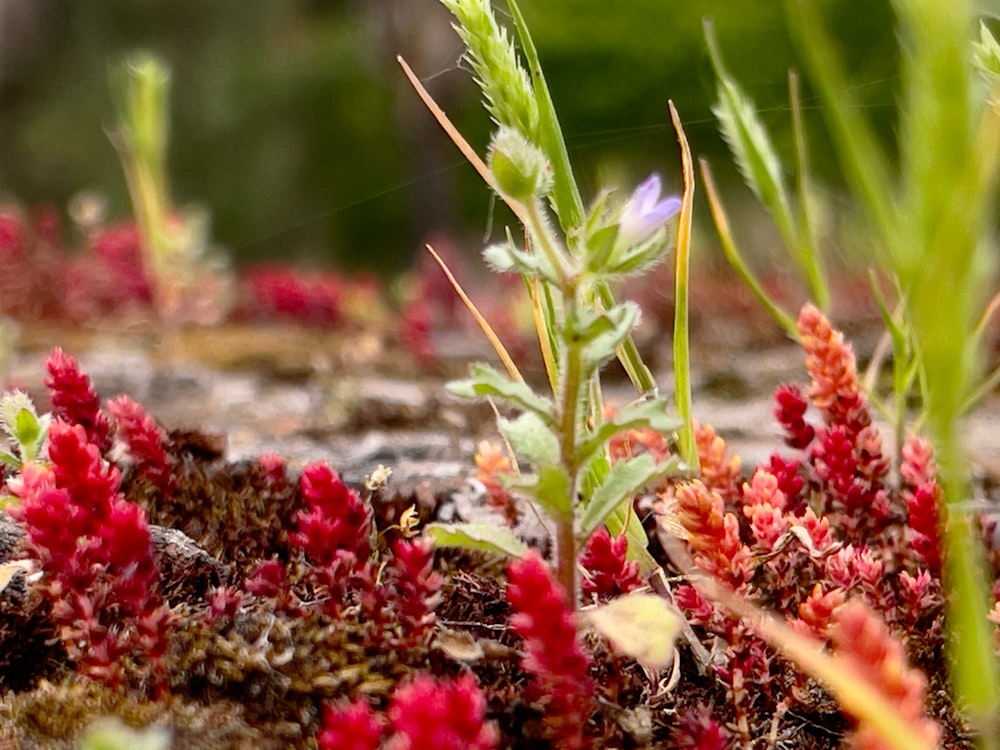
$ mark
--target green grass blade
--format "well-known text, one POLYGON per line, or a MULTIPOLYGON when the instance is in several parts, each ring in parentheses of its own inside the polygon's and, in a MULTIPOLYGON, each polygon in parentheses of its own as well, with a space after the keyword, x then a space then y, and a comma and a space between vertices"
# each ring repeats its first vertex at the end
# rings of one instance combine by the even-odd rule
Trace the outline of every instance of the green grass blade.
POLYGON ((507 6, 512 16, 524 56, 527 62, 537 104, 540 145, 552 162, 554 173, 554 181, 551 198, 562 229, 567 232, 583 223, 584 207, 574 176, 565 142, 550 93, 544 77, 535 45, 516 0, 507 0, 507 6))

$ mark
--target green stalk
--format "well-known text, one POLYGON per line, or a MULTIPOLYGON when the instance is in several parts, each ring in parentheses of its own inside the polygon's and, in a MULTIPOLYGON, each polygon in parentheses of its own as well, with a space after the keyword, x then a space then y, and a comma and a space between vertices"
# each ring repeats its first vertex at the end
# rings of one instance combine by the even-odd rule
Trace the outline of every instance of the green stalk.
POLYGON ((714 185, 709 165, 706 159, 702 157, 699 161, 702 178, 714 223, 722 250, 728 261, 742 281, 751 291, 785 332, 795 341, 798 337, 796 320, 766 293, 762 285, 746 262, 735 243, 727 217, 714 185))
POLYGON ((677 226, 677 239, 675 253, 675 303, 673 341, 673 366, 675 378, 675 404, 683 425, 678 434, 679 454, 688 467, 699 467, 699 462, 692 408, 692 392, 690 374, 689 321, 689 297, 688 292, 690 247, 693 212, 694 182, 693 165, 689 146, 678 114, 671 100, 668 105, 680 147, 684 185, 681 208, 677 226))
MULTIPOLYGON (((562 381, 559 418, 560 460, 569 480, 570 508, 574 508, 579 488, 579 468, 575 461, 580 406, 583 396, 582 390, 585 384, 582 374, 580 345, 566 339, 565 355, 562 381)), ((575 609, 578 602, 576 579, 577 561, 575 531, 575 515, 572 509, 566 518, 556 518, 557 560, 556 571, 557 577, 575 609)), ((567 323, 564 332, 573 330, 577 313, 575 300, 571 296, 567 300, 567 323)))
POLYGON ((789 75, 789 91, 795 149, 797 206, 798 210, 798 246, 800 260, 806 274, 814 300, 819 308, 827 310, 830 304, 830 293, 826 278, 821 267, 817 251, 810 204, 810 191, 806 142, 804 124, 802 118, 798 76, 792 71, 789 75))
MULTIPOLYGON (((568 233, 582 223, 584 214, 584 205, 576 182, 563 135, 548 86, 544 77, 536 47, 518 4, 515 0, 508 0, 507 5, 513 19, 524 56, 527 62, 537 105, 540 144, 553 165, 553 187, 551 198, 556 214, 564 231, 568 233)), ((617 355, 633 386, 639 394, 645 395, 656 392, 655 381, 650 370, 643 360, 631 335, 619 348, 617 355)), ((607 310, 616 304, 608 282, 599 281, 592 290, 596 298, 607 310)))

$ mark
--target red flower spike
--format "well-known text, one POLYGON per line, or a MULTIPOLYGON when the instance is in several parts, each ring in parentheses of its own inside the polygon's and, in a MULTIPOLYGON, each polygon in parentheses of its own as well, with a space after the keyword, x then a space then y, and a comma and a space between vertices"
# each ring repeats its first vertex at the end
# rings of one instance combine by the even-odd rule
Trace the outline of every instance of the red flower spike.
POLYGON ((677 721, 670 733, 670 747, 680 750, 726 750, 729 746, 729 734, 712 716, 711 710, 707 706, 700 705, 688 711, 682 712, 678 717, 677 721))
POLYGON ((933 444, 928 440, 916 435, 910 435, 901 448, 902 461, 899 469, 900 475, 907 485, 912 488, 919 487, 936 479, 937 473, 937 467, 933 457, 933 444))
POLYGON ((941 554, 941 519, 945 509, 942 491, 936 480, 937 468, 933 459, 933 448, 930 442, 917 436, 912 436, 903 444, 900 474, 905 483, 901 493, 907 509, 907 541, 917 563, 926 567, 935 577, 940 577, 942 561, 941 554))
POLYGON ((844 510, 847 532, 853 535, 861 528, 881 525, 889 516, 888 496, 882 482, 888 470, 887 460, 881 455, 881 441, 874 427, 866 427, 852 434, 845 424, 836 424, 819 431, 818 437, 811 450, 811 462, 817 478, 826 492, 827 508, 844 510))
POLYGON ((394 734, 387 744, 387 750, 490 750, 499 746, 499 735, 495 726, 485 720, 486 700, 472 675, 467 673, 454 682, 440 681, 426 675, 419 675, 411 682, 396 689, 392 697, 388 712, 394 734))
POLYGON ((110 433, 110 425, 107 418, 101 410, 99 397, 92 385, 90 378, 81 370, 77 361, 73 356, 64 353, 61 348, 55 348, 46 360, 45 365, 48 375, 43 379, 49 391, 54 409, 54 415, 71 424, 79 424, 85 429, 88 440, 98 446, 102 454, 111 446, 110 433))
POLYGON ((785 459, 776 453, 771 455, 769 462, 765 469, 776 477, 779 489, 784 493, 788 503, 786 510, 796 510, 801 505, 800 494, 805 486, 805 480, 800 471, 801 463, 795 459, 785 459))
POLYGON ((822 585, 817 583, 806 600, 799 605, 798 610, 800 619, 808 628, 811 633, 821 639, 825 639, 832 622, 832 614, 835 609, 843 604, 845 600, 845 591, 838 587, 824 593, 822 585))
POLYGON ((787 503, 784 493, 779 489, 777 478, 765 470, 759 468, 754 474, 750 483, 743 483, 743 513, 750 520, 752 533, 758 544, 770 552, 778 540, 787 530, 790 524, 783 511, 787 503))
MULTIPOLYGON (((670 457, 670 447, 666 437, 660 432, 648 427, 642 427, 625 430, 614 435, 608 443, 608 452, 612 462, 633 457, 643 452, 649 453, 658 461, 663 461, 670 457)), ((612 405, 606 405, 604 411, 605 420, 611 420, 618 410, 612 405)))
POLYGON ((53 602, 52 612, 69 653, 83 672, 114 683, 121 675, 121 658, 131 653, 142 654, 153 671, 165 650, 173 617, 156 590, 159 573, 153 553, 145 512, 125 500, 119 492, 117 470, 102 460, 97 446, 89 443, 83 425, 69 425, 57 418, 49 427, 50 470, 26 465, 18 488, 23 502, 9 511, 25 524, 27 546, 39 559, 47 576, 46 592, 53 602))
POLYGON ((843 334, 833 328, 820 310, 808 303, 801 309, 797 323, 801 346, 806 354, 806 368, 812 382, 809 396, 812 402, 822 413, 827 424, 840 424, 849 428, 851 433, 855 433, 871 423, 871 416, 858 378, 855 357, 851 346, 845 342, 843 334))
POLYGON ((688 621, 694 625, 705 626, 712 620, 716 610, 715 606, 704 597, 700 593, 696 588, 688 584, 681 584, 674 590, 674 598, 677 606, 686 612, 688 621))
POLYGON ((300 484, 303 495, 309 505, 308 509, 298 513, 296 519, 298 530, 290 535, 290 540, 303 549, 309 562, 318 567, 328 566, 335 561, 340 550, 353 553, 359 561, 367 561, 372 551, 370 539, 372 516, 371 510, 356 493, 344 484, 337 473, 323 463, 308 464, 303 470, 300 479, 300 484))
POLYGON ((129 456, 136 468, 137 473, 145 478, 162 491, 169 493, 173 488, 173 461, 167 452, 168 437, 166 433, 146 411, 143 406, 126 395, 122 395, 115 399, 107 402, 107 408, 113 417, 115 433, 124 442, 129 456))
POLYGON ((267 598, 278 596, 287 585, 284 567, 278 559, 271 559, 258 563, 251 576, 245 583, 245 589, 251 594, 267 598))
POLYGON ((289 319, 306 324, 320 326, 334 326, 342 320, 341 300, 343 295, 343 279, 331 273, 321 274, 309 274, 273 265, 263 265, 245 271, 243 275, 244 299, 238 312, 241 317, 256 319, 289 319))
POLYGON ((383 587, 384 597, 390 604, 403 628, 403 635, 394 645, 398 648, 413 646, 422 642, 433 627, 435 620, 434 610, 441 601, 440 589, 443 582, 442 576, 433 571, 433 543, 428 539, 411 540, 397 539, 392 546, 393 556, 386 568, 383 587))
POLYGON ((268 484, 273 487, 283 487, 287 479, 285 459, 277 453, 272 451, 259 456, 257 460, 258 465, 264 470, 268 484))
POLYGON ((385 729, 385 721, 373 711, 366 698, 360 697, 350 703, 338 706, 326 703, 323 707, 323 728, 316 737, 319 750, 379 750, 385 729))
POLYGON ((943 602, 940 579, 932 576, 925 570, 920 570, 915 577, 904 571, 899 575, 901 608, 910 616, 910 620, 915 623, 922 615, 930 609, 938 606, 943 602))
POLYGON ((706 707, 701 705, 687 712, 681 713, 676 724, 672 730, 669 746, 678 750, 726 750, 729 746, 729 735, 725 728, 712 718, 710 710, 706 707))
POLYGON ((585 595, 604 601, 626 594, 642 586, 643 582, 640 576, 638 563, 634 561, 627 561, 627 539, 624 533, 612 539, 606 528, 601 528, 590 537, 579 562, 586 571, 582 584, 585 595))
POLYGON ((719 493, 708 488, 704 483, 697 479, 676 487, 677 519, 689 534, 688 544, 694 552, 694 562, 705 571, 737 587, 752 577, 750 562, 751 552, 740 540, 738 520, 734 514, 724 512, 724 502, 719 493))
POLYGON ((795 524, 803 527, 808 534, 812 542, 814 549, 818 552, 826 551, 834 542, 834 540, 830 530, 829 521, 826 517, 818 518, 811 508, 807 508, 801 517, 795 518, 795 524))
POLYGON ((811 443, 815 435, 815 428, 806 422, 804 418, 808 408, 808 403, 800 388, 796 385, 780 385, 775 390, 773 396, 776 404, 774 412, 774 416, 785 432, 785 443, 795 449, 804 449, 811 443))
POLYGON ((737 479, 739 475, 741 462, 739 456, 726 457, 726 442, 714 432, 714 428, 709 425, 695 425, 695 435, 700 467, 700 479, 709 489, 714 490, 725 496, 735 496, 737 489, 737 479))
MULTIPOLYGON (((928 683, 922 673, 908 665, 903 644, 892 636, 884 622, 866 606, 855 600, 835 609, 832 616, 834 624, 830 632, 834 651, 843 658, 859 679, 867 683, 889 701, 900 717, 925 739, 928 747, 937 746, 941 735, 941 727, 934 721, 926 717, 924 709, 928 683)), ((886 747, 872 727, 862 722, 856 727, 852 741, 852 747, 871 749, 886 747)))
POLYGON ((403 309, 400 317, 401 329, 400 334, 403 345, 413 357, 417 364, 422 367, 430 367, 437 361, 438 357, 433 341, 432 334, 434 322, 430 305, 424 300, 418 299, 410 302, 403 309))
POLYGON ((506 597, 513 611, 509 625, 524 639, 524 652, 521 667, 534 676, 537 700, 546 711, 545 720, 555 746, 561 750, 581 750, 588 746, 583 731, 591 713, 594 685, 589 673, 591 659, 581 643, 565 592, 553 578, 550 569, 533 549, 523 558, 510 563, 507 570, 509 580, 506 597))
POLYGON ((216 587, 210 591, 208 598, 209 606, 208 616, 210 621, 224 620, 231 621, 242 610, 246 597, 242 591, 232 586, 223 585, 216 587))

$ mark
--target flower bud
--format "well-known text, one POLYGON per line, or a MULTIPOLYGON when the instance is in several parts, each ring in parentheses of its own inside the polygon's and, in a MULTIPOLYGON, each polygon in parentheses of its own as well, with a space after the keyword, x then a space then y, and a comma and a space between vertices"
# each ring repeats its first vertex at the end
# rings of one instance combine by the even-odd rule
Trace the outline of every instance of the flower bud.
POLYGON ((617 246, 620 250, 626 250, 645 241, 654 235, 657 230, 668 222, 682 208, 680 199, 672 196, 661 199, 662 184, 659 175, 654 173, 636 189, 624 207, 619 223, 617 246))
POLYGON ((531 143, 515 129, 502 125, 494 135, 490 145, 488 160, 498 192, 504 197, 522 201, 546 195, 551 188, 552 182, 551 166, 541 149, 531 143))

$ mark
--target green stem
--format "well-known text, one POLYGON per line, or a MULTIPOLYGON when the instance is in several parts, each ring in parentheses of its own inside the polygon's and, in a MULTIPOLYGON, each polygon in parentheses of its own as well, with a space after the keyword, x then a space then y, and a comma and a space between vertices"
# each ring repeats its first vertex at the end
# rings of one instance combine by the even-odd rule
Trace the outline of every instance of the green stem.
POLYGON ((577 323, 577 304, 574 293, 566 297, 565 353, 561 393, 559 422, 560 459, 568 480, 571 510, 566 517, 556 519, 557 531, 557 578, 565 590, 575 610, 578 602, 576 587, 576 559, 575 514, 574 510, 579 489, 579 469, 576 459, 578 436, 579 409, 582 399, 582 390, 586 384, 583 378, 581 350, 580 345, 572 340, 577 323))

